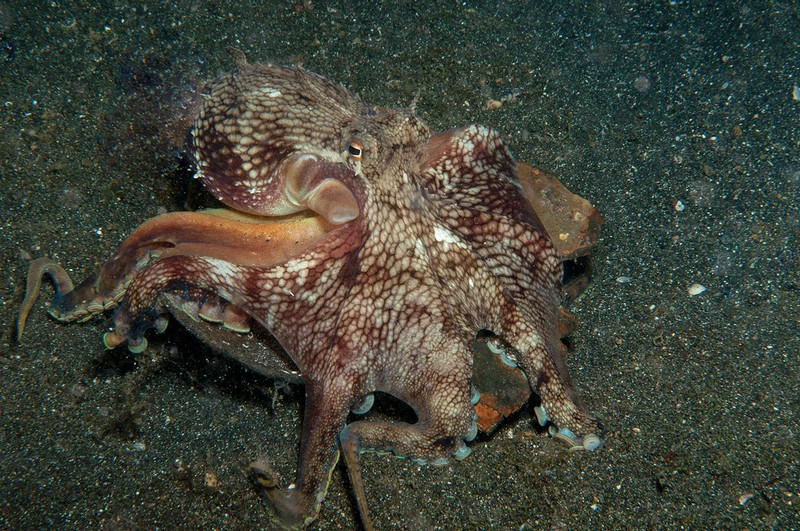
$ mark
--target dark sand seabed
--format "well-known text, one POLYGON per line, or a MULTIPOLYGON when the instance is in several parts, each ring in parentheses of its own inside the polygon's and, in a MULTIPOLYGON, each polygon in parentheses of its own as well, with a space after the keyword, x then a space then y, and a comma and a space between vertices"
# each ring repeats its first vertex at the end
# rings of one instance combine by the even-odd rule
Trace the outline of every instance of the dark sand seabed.
MULTIPOLYGON (((140 222, 160 212, 194 207, 207 201, 178 159, 189 101, 199 83, 233 66, 225 46, 241 47, 253 61, 295 62, 344 83, 371 103, 406 107, 419 93, 418 112, 436 129, 478 122, 500 129, 516 156, 548 171, 595 204, 607 220, 595 258, 594 286, 573 306, 582 323, 571 337, 570 368, 587 402, 609 428, 602 450, 574 454, 536 430, 527 411, 490 438, 478 440, 466 461, 437 469, 370 453, 363 458, 369 503, 378 529, 800 529, 800 97, 800 11, 796 2, 547 2, 267 2, 136 1, 80 2, 0 2, 0 249, 3 269, 0 365, 0 527, 11 529, 269 528, 268 510, 245 478, 248 461, 267 455, 289 482, 297 451, 301 393, 275 389, 274 384, 200 348, 176 325, 144 355, 105 350, 100 340, 109 320, 63 327, 49 318, 39 302, 20 345, 12 337, 30 258, 51 255, 79 279, 93 271, 140 222), (687 290, 695 282, 708 288, 693 297, 687 290)), ((342 469, 337 471, 316 527, 351 530, 357 517, 342 469)))

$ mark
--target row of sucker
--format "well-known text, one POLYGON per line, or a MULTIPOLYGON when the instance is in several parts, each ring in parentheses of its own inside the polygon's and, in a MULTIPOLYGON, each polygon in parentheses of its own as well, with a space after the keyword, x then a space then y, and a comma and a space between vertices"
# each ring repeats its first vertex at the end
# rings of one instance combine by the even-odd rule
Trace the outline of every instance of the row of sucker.
MULTIPOLYGON (((567 445, 570 451, 584 450, 592 451, 598 448, 603 442, 597 434, 589 434, 580 438, 570 429, 554 425, 543 405, 534 407, 534 413, 540 426, 547 428, 548 434, 555 439, 560 441, 567 445)), ((503 363, 512 367, 518 366, 514 349, 508 343, 496 336, 490 336, 486 338, 486 344, 490 351, 499 356, 503 363)))

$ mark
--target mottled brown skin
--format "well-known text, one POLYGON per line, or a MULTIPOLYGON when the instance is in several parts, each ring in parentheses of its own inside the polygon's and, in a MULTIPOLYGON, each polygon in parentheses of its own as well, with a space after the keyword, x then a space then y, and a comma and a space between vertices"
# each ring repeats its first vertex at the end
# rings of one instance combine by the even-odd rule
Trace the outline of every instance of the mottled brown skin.
MULTIPOLYGON (((127 341, 132 348, 144 348, 143 333, 150 326, 162 330, 167 294, 208 319, 228 307, 255 320, 271 332, 290 355, 304 381, 307 396, 298 472, 293 488, 281 492, 269 478, 262 483, 283 525, 304 526, 317 516, 341 443, 365 524, 369 526, 358 462, 359 451, 375 449, 436 463, 468 455, 466 444, 476 435, 472 343, 480 331, 507 363, 518 365, 541 400, 540 420, 554 424, 553 433, 575 447, 596 448, 602 427, 579 402, 564 363, 557 328, 562 263, 522 192, 511 156, 495 131, 475 125, 433 135, 411 110, 372 109, 342 87, 303 69, 246 63, 240 55, 237 70, 212 84, 193 132, 197 174, 208 190, 230 207, 254 216, 228 215, 232 223, 249 223, 258 240, 259 216, 292 216, 263 224, 267 233, 257 253, 248 252, 248 232, 233 227, 213 229, 217 220, 200 213, 170 214, 133 234, 96 277, 73 289, 64 271, 45 259, 32 268, 24 320, 43 273, 54 278, 58 294, 51 312, 64 321, 84 318, 119 304, 114 331, 105 338, 110 347, 127 341), (364 407, 373 391, 385 391, 410 405, 419 417, 417 423, 360 421, 345 425, 350 409, 364 407), (296 231, 293 223, 311 223, 296 231)), ((228 325, 237 319, 217 318, 228 325)))

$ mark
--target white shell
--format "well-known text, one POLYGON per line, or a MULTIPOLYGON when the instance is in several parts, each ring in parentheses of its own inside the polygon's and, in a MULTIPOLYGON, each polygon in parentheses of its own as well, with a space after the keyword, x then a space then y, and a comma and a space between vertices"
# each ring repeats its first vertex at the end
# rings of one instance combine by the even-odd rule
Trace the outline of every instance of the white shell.
POLYGON ((694 296, 698 295, 702 293, 707 289, 706 287, 702 285, 697 283, 692 283, 688 288, 688 292, 690 296, 694 296))

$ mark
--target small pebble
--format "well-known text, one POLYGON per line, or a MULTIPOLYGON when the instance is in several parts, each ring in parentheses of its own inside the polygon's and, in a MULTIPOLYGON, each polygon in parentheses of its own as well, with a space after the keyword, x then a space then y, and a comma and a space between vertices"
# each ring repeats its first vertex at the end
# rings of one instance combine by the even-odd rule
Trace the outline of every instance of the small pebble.
POLYGON ((206 487, 215 488, 219 487, 219 481, 215 472, 206 472, 204 476, 205 483, 206 487))
POLYGON ((494 99, 490 99, 486 101, 486 108, 489 110, 494 110, 499 108, 502 107, 502 102, 494 99))
POLYGON ((648 76, 644 75, 640 75, 634 80, 633 85, 635 90, 641 93, 647 92, 651 87, 652 82, 648 76))
POLYGON ((674 209, 679 212, 680 212, 684 211, 685 207, 684 203, 680 200, 677 200, 674 204, 674 209))
POLYGON ((88 388, 80 383, 76 383, 71 386, 69 390, 70 396, 75 399, 80 399, 85 395, 88 390, 88 388))
POLYGON ((702 293, 707 289, 706 287, 702 285, 697 283, 694 283, 688 287, 688 292, 690 296, 694 296, 698 295, 702 293))

